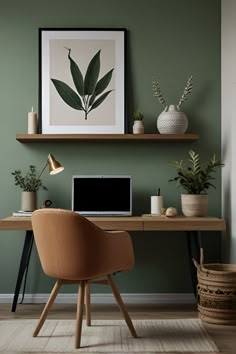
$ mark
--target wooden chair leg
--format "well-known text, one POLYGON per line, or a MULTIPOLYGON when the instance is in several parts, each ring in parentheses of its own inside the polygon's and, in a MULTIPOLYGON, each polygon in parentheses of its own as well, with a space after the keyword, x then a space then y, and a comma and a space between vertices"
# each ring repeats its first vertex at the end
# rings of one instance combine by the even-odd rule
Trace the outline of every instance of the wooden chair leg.
POLYGON ((120 309, 123 315, 127 325, 133 337, 136 338, 138 337, 134 327, 131 319, 127 311, 116 285, 113 280, 111 276, 112 275, 107 275, 109 285, 110 285, 115 298, 120 309))
POLYGON ((49 298, 46 305, 45 306, 41 315, 39 321, 35 330, 33 333, 33 337, 36 337, 38 334, 45 321, 50 308, 53 304, 58 293, 62 284, 62 281, 58 279, 54 286, 49 298))
POLYGON ((91 314, 90 297, 90 284, 88 283, 86 283, 85 290, 85 298, 86 314, 86 320, 87 326, 91 326, 91 314))
POLYGON ((85 279, 80 281, 78 297, 77 312, 76 320, 75 337, 75 349, 80 348, 81 336, 82 328, 83 310, 84 303, 85 287, 86 283, 85 279))

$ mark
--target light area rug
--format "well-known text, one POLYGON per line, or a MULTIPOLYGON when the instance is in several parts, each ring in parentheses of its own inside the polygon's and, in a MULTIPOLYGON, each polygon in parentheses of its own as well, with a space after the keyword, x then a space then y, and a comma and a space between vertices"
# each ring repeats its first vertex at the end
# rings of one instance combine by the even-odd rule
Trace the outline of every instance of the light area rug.
POLYGON ((49 320, 45 321, 44 325, 36 338, 32 338, 32 333, 38 320, 4 320, 0 321, 0 352, 3 353, 21 352, 26 353, 72 353, 76 352, 89 353, 153 353, 178 352, 182 353, 201 352, 219 352, 219 350, 214 342, 210 337, 199 319, 136 320, 132 320, 139 338, 133 338, 130 333, 126 325, 124 320, 92 320, 92 327, 87 327, 85 321, 83 324, 81 342, 82 349, 74 349, 74 342, 75 320, 49 320))

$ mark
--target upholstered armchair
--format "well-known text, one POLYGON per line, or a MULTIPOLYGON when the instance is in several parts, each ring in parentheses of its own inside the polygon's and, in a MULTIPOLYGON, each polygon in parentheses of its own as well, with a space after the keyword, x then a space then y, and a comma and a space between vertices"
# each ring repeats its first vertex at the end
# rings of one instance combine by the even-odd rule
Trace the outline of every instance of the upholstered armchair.
POLYGON ((37 336, 58 293, 62 284, 79 284, 79 288, 77 310, 75 334, 75 348, 80 348, 82 327, 84 300, 86 309, 86 321, 88 326, 91 325, 90 302, 90 283, 97 283, 110 285, 115 298, 127 324, 132 336, 137 337, 135 329, 117 288, 113 279, 114 272, 130 270, 134 265, 134 256, 131 238, 127 232, 123 231, 105 231, 94 224, 84 217, 78 214, 68 210, 56 209, 40 209, 33 212, 32 217, 32 224, 36 245, 43 270, 49 276, 57 279, 48 301, 45 306, 33 335, 37 336))

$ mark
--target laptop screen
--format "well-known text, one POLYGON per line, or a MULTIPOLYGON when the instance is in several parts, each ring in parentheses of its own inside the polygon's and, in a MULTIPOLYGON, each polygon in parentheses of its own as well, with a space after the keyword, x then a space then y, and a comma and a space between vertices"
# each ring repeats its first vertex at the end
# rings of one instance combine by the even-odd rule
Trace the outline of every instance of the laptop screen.
POLYGON ((72 176, 72 210, 83 215, 118 215, 132 215, 132 181, 131 176, 117 175, 96 175, 88 176, 80 175, 78 176, 72 176))

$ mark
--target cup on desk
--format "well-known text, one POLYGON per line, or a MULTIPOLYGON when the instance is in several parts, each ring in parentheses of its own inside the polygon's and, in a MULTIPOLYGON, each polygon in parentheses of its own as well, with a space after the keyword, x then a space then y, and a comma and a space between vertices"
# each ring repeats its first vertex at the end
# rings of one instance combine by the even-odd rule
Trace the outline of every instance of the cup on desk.
POLYGON ((161 215, 161 210, 163 207, 163 196, 158 196, 154 195, 156 196, 151 196, 151 214, 156 215, 161 215))

